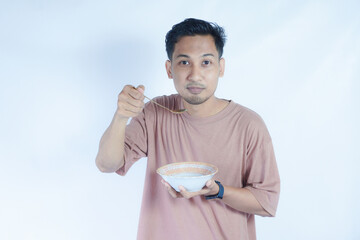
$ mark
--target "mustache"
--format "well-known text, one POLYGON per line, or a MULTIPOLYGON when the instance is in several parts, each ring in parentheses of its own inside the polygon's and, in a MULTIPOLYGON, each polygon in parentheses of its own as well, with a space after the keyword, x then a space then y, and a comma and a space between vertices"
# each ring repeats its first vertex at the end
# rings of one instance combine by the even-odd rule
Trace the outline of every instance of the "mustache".
POLYGON ((190 83, 186 85, 186 88, 195 88, 193 87, 198 88, 206 88, 206 86, 202 84, 198 83, 190 83))

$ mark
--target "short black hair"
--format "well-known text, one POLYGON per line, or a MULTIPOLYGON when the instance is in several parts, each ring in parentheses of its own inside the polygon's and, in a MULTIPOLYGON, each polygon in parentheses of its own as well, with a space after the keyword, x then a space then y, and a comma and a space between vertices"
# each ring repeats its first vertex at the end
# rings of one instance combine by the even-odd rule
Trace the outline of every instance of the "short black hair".
POLYGON ((169 60, 172 60, 172 55, 174 51, 175 45, 181 37, 187 36, 204 35, 210 35, 213 37, 215 44, 217 50, 220 58, 221 58, 226 39, 226 37, 224 29, 215 23, 208 22, 203 20, 191 18, 188 18, 183 21, 173 26, 172 28, 166 35, 165 44, 166 42, 166 50, 169 60))

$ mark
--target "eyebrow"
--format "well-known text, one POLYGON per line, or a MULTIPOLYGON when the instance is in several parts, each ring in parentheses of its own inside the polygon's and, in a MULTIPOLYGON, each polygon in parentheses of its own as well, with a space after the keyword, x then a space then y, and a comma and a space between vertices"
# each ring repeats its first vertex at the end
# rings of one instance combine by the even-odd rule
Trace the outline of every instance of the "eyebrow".
POLYGON ((180 54, 176 56, 176 60, 178 58, 184 57, 185 58, 191 58, 187 55, 184 54, 180 54))
POLYGON ((205 54, 201 57, 207 57, 208 56, 215 57, 214 54, 208 53, 209 54, 205 54))
MULTIPOLYGON (((185 54, 180 54, 176 56, 176 60, 178 58, 184 57, 185 58, 189 58, 191 57, 185 54)), ((208 54, 203 54, 202 57, 209 57, 207 56, 215 57, 214 54, 210 53, 206 53, 208 54)))

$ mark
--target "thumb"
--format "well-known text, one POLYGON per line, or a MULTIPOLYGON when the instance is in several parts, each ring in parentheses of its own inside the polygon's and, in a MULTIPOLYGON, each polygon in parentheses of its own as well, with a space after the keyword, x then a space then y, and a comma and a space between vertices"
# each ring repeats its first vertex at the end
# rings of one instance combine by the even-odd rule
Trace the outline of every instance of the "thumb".
POLYGON ((208 180, 206 183, 206 187, 210 188, 210 189, 214 187, 214 182, 215 184, 214 180, 208 180))
POLYGON ((136 89, 143 94, 145 90, 145 87, 143 85, 139 85, 136 89))

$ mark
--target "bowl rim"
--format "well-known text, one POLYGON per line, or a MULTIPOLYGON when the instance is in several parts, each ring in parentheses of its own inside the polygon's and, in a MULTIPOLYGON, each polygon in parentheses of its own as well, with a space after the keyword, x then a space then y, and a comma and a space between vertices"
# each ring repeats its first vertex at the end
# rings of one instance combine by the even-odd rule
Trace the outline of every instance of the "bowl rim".
POLYGON ((158 168, 156 171, 160 176, 164 176, 174 178, 183 178, 185 177, 178 176, 174 176, 162 174, 160 172, 161 170, 170 166, 174 166, 178 165, 189 164, 204 165, 210 167, 214 169, 214 172, 213 172, 209 174, 198 176, 192 176, 186 177, 187 179, 190 178, 201 178, 209 176, 214 175, 218 172, 218 168, 214 165, 209 163, 203 162, 198 162, 191 161, 187 162, 178 162, 167 164, 163 166, 158 168))

